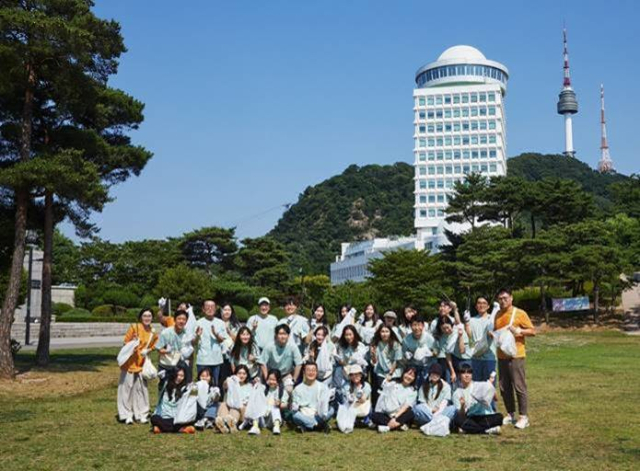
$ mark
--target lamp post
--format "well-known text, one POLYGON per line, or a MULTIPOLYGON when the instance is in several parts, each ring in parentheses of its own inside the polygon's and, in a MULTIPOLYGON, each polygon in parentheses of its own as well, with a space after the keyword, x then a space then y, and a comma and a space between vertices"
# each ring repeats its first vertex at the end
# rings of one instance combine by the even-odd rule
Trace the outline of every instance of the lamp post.
POLYGON ((32 286, 33 249, 37 241, 37 233, 32 230, 28 230, 26 236, 26 241, 29 248, 28 269, 27 292, 25 326, 25 345, 29 345, 30 341, 31 308, 32 286))

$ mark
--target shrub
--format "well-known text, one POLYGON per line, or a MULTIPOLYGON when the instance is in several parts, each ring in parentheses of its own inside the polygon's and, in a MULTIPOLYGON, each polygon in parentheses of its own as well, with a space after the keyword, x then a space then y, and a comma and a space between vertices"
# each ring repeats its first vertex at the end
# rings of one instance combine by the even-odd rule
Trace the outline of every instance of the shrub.
POLYGON ((151 308, 158 305, 157 304, 158 298, 150 294, 145 294, 141 299, 139 307, 142 308, 151 308))
POLYGON ((53 313, 55 316, 59 316, 73 309, 73 306, 69 304, 63 303, 53 303, 53 313))
POLYGON ((248 310, 241 306, 235 305, 234 306, 234 310, 239 321, 241 322, 245 322, 248 320, 249 314, 248 310))
POLYGON ((96 307, 91 311, 92 315, 100 317, 117 316, 121 315, 126 314, 126 308, 120 306, 116 306, 109 304, 101 305, 96 307))
POLYGON ((132 292, 126 289, 120 288, 106 290, 102 296, 104 304, 111 304, 115 306, 121 306, 129 308, 138 306, 140 304, 140 300, 138 296, 132 292))

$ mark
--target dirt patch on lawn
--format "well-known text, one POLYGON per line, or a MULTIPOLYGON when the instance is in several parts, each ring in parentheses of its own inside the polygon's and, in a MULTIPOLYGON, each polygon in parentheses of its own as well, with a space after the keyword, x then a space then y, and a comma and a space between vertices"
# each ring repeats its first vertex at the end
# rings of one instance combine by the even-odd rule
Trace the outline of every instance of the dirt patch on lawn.
POLYGON ((118 367, 104 367, 91 371, 66 371, 62 370, 52 371, 35 369, 18 374, 15 380, 11 381, 4 380, 0 382, 0 400, 8 398, 45 399, 50 397, 73 396, 109 387, 117 383, 118 373, 118 367))

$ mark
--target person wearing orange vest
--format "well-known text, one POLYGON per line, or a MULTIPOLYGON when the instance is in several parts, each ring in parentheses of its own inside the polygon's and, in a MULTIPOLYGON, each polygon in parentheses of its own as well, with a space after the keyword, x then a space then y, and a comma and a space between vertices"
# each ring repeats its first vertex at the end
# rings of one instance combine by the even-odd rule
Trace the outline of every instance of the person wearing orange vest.
POLYGON ((511 291, 505 287, 498 291, 497 298, 500 309, 494 320, 494 329, 497 330, 508 327, 515 337, 517 352, 515 356, 511 357, 498 348, 499 389, 507 411, 507 415, 504 419, 503 425, 513 425, 520 430, 529 426, 528 411, 528 397, 525 370, 526 351, 525 346, 525 338, 536 335, 535 328, 526 312, 513 306, 513 297, 511 291), (514 399, 514 390, 518 405, 519 419, 515 420, 516 403, 514 399))
POLYGON ((148 422, 149 412, 149 396, 147 382, 141 374, 146 357, 156 344, 158 337, 151 325, 153 318, 151 309, 142 309, 138 315, 138 323, 131 325, 124 337, 124 344, 136 339, 140 340, 139 344, 131 356, 121 367, 117 393, 118 418, 127 424, 133 424, 134 419, 143 424, 148 422))

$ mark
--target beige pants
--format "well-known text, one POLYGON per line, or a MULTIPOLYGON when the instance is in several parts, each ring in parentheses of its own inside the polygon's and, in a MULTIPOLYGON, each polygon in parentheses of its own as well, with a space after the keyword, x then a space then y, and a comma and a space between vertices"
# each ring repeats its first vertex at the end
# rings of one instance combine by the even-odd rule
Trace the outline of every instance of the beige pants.
POLYGON ((240 409, 229 408, 226 403, 227 402, 222 402, 218 408, 217 417, 221 417, 224 419, 230 416, 234 418, 239 425, 244 419, 244 407, 240 409))
POLYGON ((121 371, 118 385, 117 398, 118 415, 120 420, 134 419, 139 421, 143 419, 148 419, 149 413, 149 397, 147 385, 147 381, 142 378, 141 374, 135 374, 121 371))

